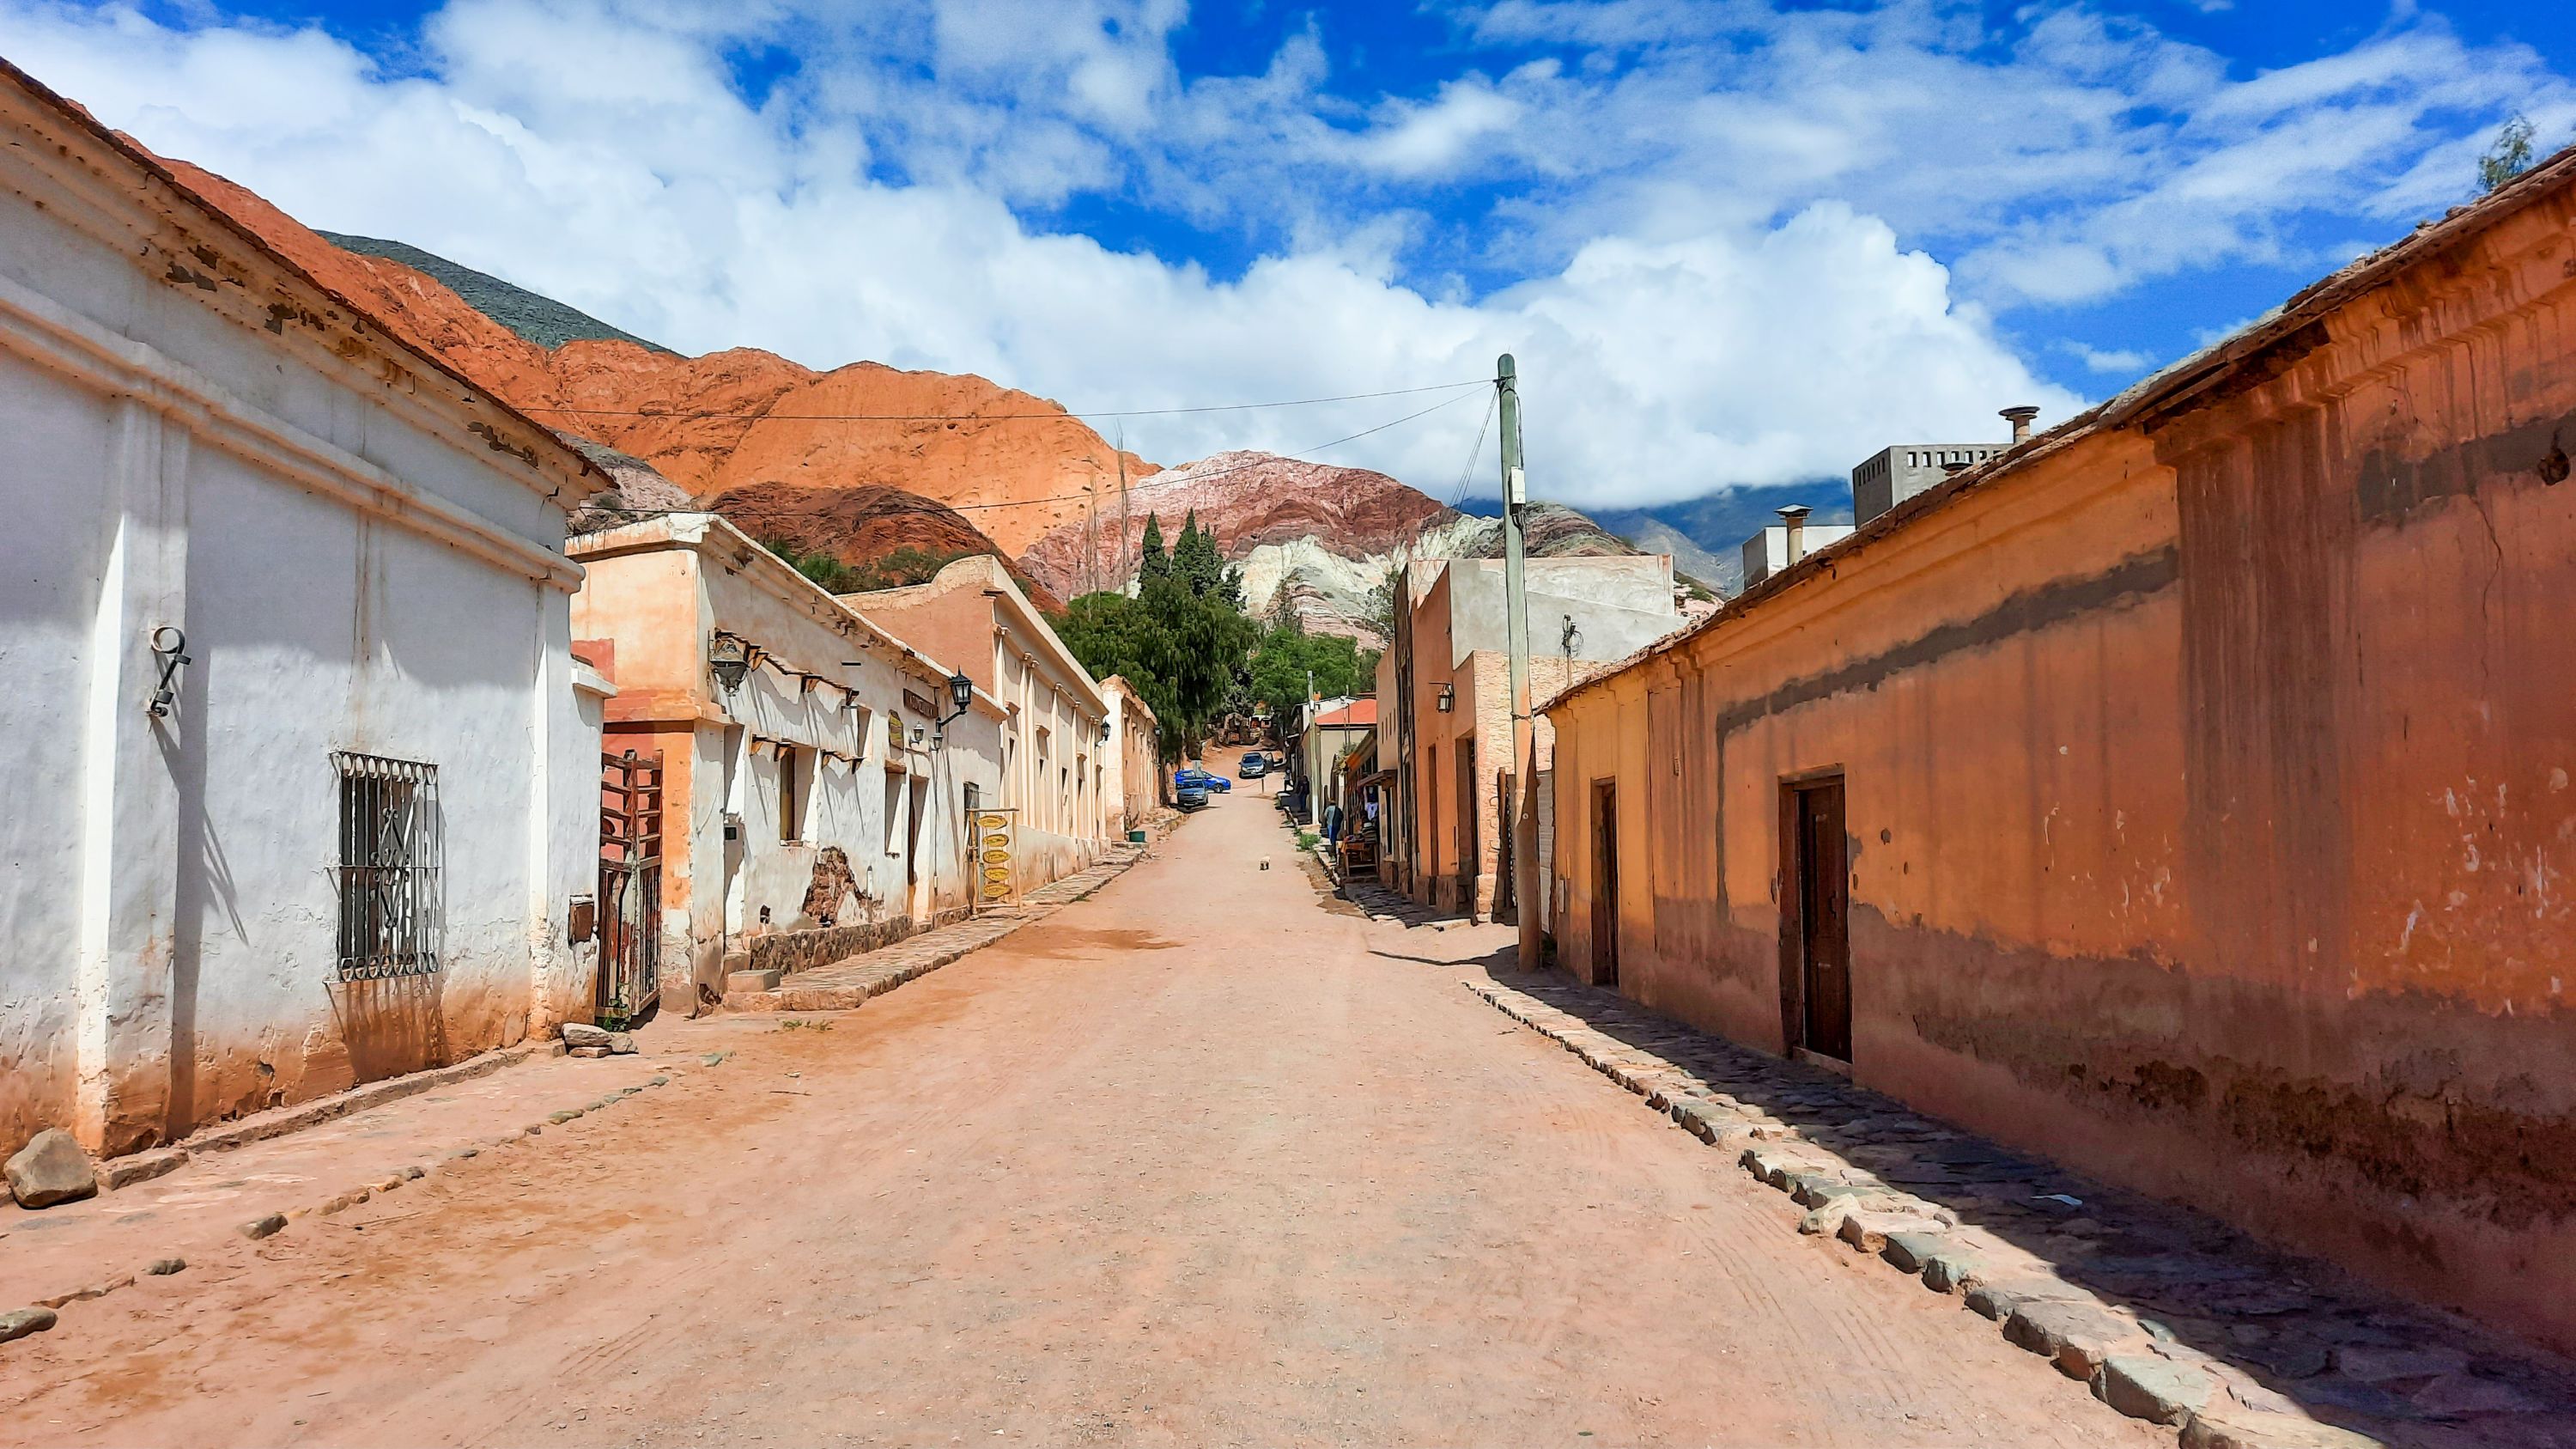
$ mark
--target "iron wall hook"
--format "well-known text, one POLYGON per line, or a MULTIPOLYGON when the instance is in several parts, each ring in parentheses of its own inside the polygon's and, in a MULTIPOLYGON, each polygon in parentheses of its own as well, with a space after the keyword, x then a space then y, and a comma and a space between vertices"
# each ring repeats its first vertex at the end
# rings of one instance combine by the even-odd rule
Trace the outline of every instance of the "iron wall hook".
POLYGON ((179 670, 193 661, 185 652, 186 642, 185 632, 175 626, 163 625, 155 628, 150 638, 150 649, 161 662, 159 681, 148 711, 155 717, 167 717, 176 699, 176 681, 179 670))

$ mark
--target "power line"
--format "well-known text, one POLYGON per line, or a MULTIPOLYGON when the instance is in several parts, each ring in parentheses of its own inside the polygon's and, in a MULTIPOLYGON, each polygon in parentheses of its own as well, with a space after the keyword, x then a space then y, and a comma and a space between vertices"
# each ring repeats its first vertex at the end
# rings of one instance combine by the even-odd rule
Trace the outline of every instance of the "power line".
POLYGON ((935 413, 895 414, 740 412, 712 410, 619 410, 568 406, 522 406, 522 412, 683 421, 725 419, 799 421, 898 422, 986 422, 1020 420, 1109 419, 1197 414, 1311 406, 1492 385, 1489 378, 1338 396, 1244 403, 1147 409, 1002 413, 935 413))
POLYGON ((1488 406, 1469 454, 1447 504, 1452 510, 1456 510, 1469 484, 1472 473, 1481 456, 1482 445, 1493 420, 1494 411, 1500 395, 1499 388, 1488 400, 1488 406))

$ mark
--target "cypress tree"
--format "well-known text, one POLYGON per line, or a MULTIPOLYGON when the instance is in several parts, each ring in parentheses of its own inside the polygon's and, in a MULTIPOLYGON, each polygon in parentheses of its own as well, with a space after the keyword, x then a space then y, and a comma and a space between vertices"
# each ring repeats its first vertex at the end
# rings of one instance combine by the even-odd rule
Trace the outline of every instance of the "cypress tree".
POLYGON ((1142 538, 1139 571, 1139 583, 1168 577, 1172 574, 1172 559, 1165 547, 1157 515, 1150 513, 1142 538))

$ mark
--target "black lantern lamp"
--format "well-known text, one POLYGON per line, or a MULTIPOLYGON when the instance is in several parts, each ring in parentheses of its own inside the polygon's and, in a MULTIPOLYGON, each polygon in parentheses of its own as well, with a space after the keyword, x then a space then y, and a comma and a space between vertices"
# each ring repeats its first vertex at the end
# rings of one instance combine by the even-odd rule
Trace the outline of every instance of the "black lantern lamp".
POLYGON ((729 696, 738 690, 751 668, 750 652, 742 639, 719 631, 713 637, 709 654, 709 664, 720 685, 729 696))
POLYGON ((949 678, 948 683, 951 711, 935 722, 933 739, 935 744, 944 746, 944 731, 947 724, 966 713, 971 706, 974 686, 970 677, 960 671, 949 678))
POLYGON ((1438 713, 1450 713, 1454 710, 1455 696, 1454 684, 1443 683, 1440 687, 1435 706, 1438 713))

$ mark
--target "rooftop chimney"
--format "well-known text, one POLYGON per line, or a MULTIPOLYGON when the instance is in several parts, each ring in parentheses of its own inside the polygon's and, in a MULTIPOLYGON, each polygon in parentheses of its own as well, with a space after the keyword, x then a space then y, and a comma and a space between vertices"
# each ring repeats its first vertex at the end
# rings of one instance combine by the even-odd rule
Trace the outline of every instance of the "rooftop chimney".
POLYGON ((1803 534, 1804 522, 1811 510, 1808 506, 1792 504, 1780 507, 1777 511, 1784 521, 1785 537, 1785 566, 1795 566, 1803 556, 1803 534))
POLYGON ((2039 411, 2035 405, 2017 405, 2001 409, 1999 414, 2012 424, 2012 443, 2019 444, 2028 441, 2031 435, 2032 425, 2039 411))

